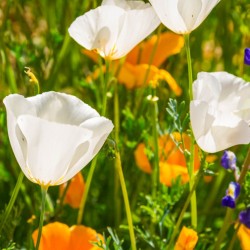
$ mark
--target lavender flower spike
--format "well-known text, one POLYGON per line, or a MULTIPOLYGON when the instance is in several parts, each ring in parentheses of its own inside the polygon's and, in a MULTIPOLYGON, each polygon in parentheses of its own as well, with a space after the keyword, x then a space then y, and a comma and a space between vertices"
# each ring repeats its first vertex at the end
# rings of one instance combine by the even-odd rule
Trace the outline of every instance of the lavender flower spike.
POLYGON ((245 50, 244 61, 245 64, 250 66, 250 48, 246 48, 245 50))
POLYGON ((235 171, 236 169, 236 159, 237 161, 235 154, 231 151, 226 150, 223 155, 221 159, 221 164, 224 168, 228 170, 232 170, 235 171))
POLYGON ((222 206, 230 207, 231 208, 235 208, 235 204, 236 204, 235 202, 238 196, 239 196, 240 190, 240 185, 236 182, 230 182, 229 186, 226 192, 226 196, 222 198, 222 203, 221 201, 222 206))
POLYGON ((247 208, 247 209, 241 212, 240 211, 239 218, 240 222, 246 226, 246 227, 250 228, 250 208, 247 208))

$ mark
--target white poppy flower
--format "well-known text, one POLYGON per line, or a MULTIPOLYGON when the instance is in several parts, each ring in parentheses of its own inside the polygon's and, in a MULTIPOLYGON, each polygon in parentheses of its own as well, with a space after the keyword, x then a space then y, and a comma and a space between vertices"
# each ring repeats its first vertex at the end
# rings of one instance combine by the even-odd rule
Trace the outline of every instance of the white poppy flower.
POLYGON ((124 56, 146 37, 157 28, 160 23, 161 22, 150 4, 147 4, 142 1, 108 0, 104 0, 101 6, 84 14, 76 19, 71 25, 68 30, 71 37, 78 43, 89 50, 96 50, 101 56, 112 60, 120 58, 124 56))
POLYGON ((190 104, 190 114, 191 124, 195 138, 198 144, 204 151, 212 153, 220 151, 239 144, 248 144, 250 140, 250 83, 240 78, 225 72, 207 73, 203 72, 198 74, 198 78, 193 85, 193 93, 194 99, 190 104))
POLYGON ((11 145, 17 160, 23 172, 29 180, 42 186, 58 185, 67 181, 88 164, 101 148, 109 134, 113 130, 113 125, 111 121, 101 116, 92 108, 74 96, 55 92, 48 92, 32 97, 26 98, 17 94, 10 95, 4 98, 4 102, 7 112, 7 118, 8 132, 11 145))
POLYGON ((168 28, 174 32, 178 34, 188 34, 199 26, 212 10, 215 6, 220 0, 149 0, 159 17, 162 23, 168 28))

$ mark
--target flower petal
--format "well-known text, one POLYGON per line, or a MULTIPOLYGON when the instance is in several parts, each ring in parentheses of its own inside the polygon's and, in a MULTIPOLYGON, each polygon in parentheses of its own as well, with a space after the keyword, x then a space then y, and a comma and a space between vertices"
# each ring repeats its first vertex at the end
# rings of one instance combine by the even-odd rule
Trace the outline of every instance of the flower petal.
POLYGON ((72 157, 65 179, 68 180, 71 178, 78 172, 82 169, 82 167, 87 165, 99 151, 103 145, 114 126, 113 125, 111 121, 103 117, 94 117, 96 118, 89 119, 81 124, 80 127, 84 129, 84 130, 91 131, 91 138, 89 138, 88 143, 88 151, 86 151, 86 149, 85 144, 79 144, 77 150, 76 148, 75 153, 72 157))
MULTIPOLYGON (((53 250, 57 249, 64 250, 68 250, 69 248, 70 235, 70 231, 69 227, 65 224, 58 222, 54 222, 43 226, 42 231, 41 242, 40 240, 39 250, 53 250)), ((37 240, 38 234, 38 229, 33 232, 32 237, 34 243, 35 245, 37 240)))
POLYGON ((92 108, 74 96, 62 93, 55 92, 51 91, 52 92, 47 92, 36 96, 27 98, 28 101, 35 107, 37 116, 48 121, 66 124, 76 125, 80 125, 84 121, 90 118, 94 117, 98 117, 100 116, 97 111, 92 108))
POLYGON ((26 174, 27 176, 27 172, 25 170, 26 163, 25 162, 25 152, 23 152, 23 149, 20 143, 22 136, 20 129, 17 126, 17 119, 19 115, 23 114, 27 114, 36 115, 36 111, 34 107, 22 96, 17 94, 13 94, 6 97, 5 97, 3 101, 6 107, 7 113, 7 119, 8 133, 11 145, 16 158, 18 163, 23 170, 26 174))
MULTIPOLYGON (((57 185, 67 181, 68 180, 65 176, 70 165, 73 156, 76 150, 79 145, 84 145, 85 152, 89 151, 89 140, 93 134, 92 131, 80 127, 55 123, 46 121, 39 118, 28 115, 22 115, 18 117, 17 123, 22 133, 27 144, 27 154, 26 167, 29 174, 27 177, 32 181, 41 185, 57 185)), ((75 171, 73 175, 74 175, 79 171, 75 171)))

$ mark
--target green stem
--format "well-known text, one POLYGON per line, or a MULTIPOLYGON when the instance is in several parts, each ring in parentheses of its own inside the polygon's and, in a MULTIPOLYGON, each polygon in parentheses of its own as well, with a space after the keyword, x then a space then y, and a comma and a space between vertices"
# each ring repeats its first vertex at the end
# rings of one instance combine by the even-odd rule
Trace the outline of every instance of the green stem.
POLYGON ((190 48, 189 35, 190 34, 186 34, 185 36, 184 34, 185 45, 187 57, 188 68, 188 72, 189 88, 189 96, 191 102, 193 100, 192 85, 193 81, 192 70, 192 64, 190 48))
MULTIPOLYGON (((192 65, 190 47, 189 38, 189 34, 185 35, 184 34, 185 45, 187 57, 188 69, 189 92, 190 103, 193 99, 192 88, 193 79, 192 72, 192 65)), ((192 190, 194 182, 194 152, 195 154, 194 145, 195 141, 194 140, 193 134, 192 133, 191 138, 190 152, 189 171, 189 176, 190 180, 189 182, 190 190, 192 190)), ((196 196, 196 192, 194 191, 192 196, 191 199, 191 223, 193 227, 193 228, 197 228, 197 207, 196 196)))
MULTIPOLYGON (((96 166, 98 156, 96 156, 92 161, 88 175, 88 177, 86 183, 85 188, 81 201, 78 213, 77 222, 78 225, 80 225, 82 221, 84 211, 86 203, 87 198, 92 180, 93 176, 96 166)), ((103 103, 101 115, 102 113, 103 117, 106 113, 107 99, 107 88, 109 80, 109 68, 110 64, 108 60, 105 60, 106 66, 106 71, 105 80, 103 77, 102 70, 101 57, 100 59, 101 79, 101 81, 103 85, 103 103)))
POLYGON ((193 196, 193 192, 194 192, 197 186, 202 175, 201 172, 203 171, 199 171, 198 175, 196 177, 193 185, 191 190, 190 191, 188 196, 183 207, 179 216, 173 232, 171 236, 171 238, 168 245, 167 249, 172 250, 172 246, 176 236, 179 230, 179 228, 183 219, 184 215, 186 211, 192 196, 193 196))
POLYGON ((116 157, 115 162, 116 160, 116 166, 119 177, 124 201, 125 205, 125 209, 127 217, 129 229, 130 238, 131 242, 131 246, 132 250, 136 250, 136 242, 135 237, 133 224, 129 201, 124 177, 121 163, 120 154, 118 150, 116 150, 116 157))
POLYGON ((153 116, 153 132, 154 150, 154 160, 153 179, 153 190, 152 194, 154 198, 157 194, 157 192, 159 185, 159 152, 158 137, 158 133, 157 129, 158 123, 158 107, 157 100, 154 100, 154 96, 155 97, 154 95, 152 100, 153 116))
POLYGON ((1 223, 0 230, 0 236, 2 231, 2 230, 6 222, 7 221, 14 204, 20 189, 23 179, 24 175, 23 172, 20 172, 20 173, 17 180, 15 187, 12 193, 11 198, 4 213, 2 218, 3 218, 1 223))
MULTIPOLYGON (((231 224, 232 218, 233 209, 227 208, 226 216, 225 216, 224 220, 223 225, 220 230, 218 235, 216 243, 214 248, 215 250, 219 250, 220 249, 220 245, 223 240, 225 235, 231 224)), ((250 147, 244 162, 238 182, 242 187, 243 182, 248 171, 250 166, 250 147)))
POLYGON ((42 197, 42 204, 40 216, 40 220, 39 224, 38 235, 36 243, 36 245, 35 249, 38 250, 39 250, 39 247, 42 234, 43 222, 45 210, 45 206, 46 196, 48 188, 49 187, 42 187, 41 185, 42 197))
POLYGON ((241 225, 241 223, 238 223, 237 227, 235 231, 231 241, 230 242, 228 249, 229 250, 233 250, 234 249, 234 245, 237 238, 237 233, 241 225))
POLYGON ((81 201, 78 213, 77 222, 78 225, 80 225, 82 221, 83 216, 86 203, 87 198, 89 191, 92 180, 93 175, 95 170, 96 165, 98 156, 97 156, 92 160, 86 183, 83 195, 81 201))
MULTIPOLYGON (((117 81, 115 81, 114 86, 114 118, 115 132, 114 130, 115 136, 115 141, 117 145, 118 149, 119 147, 119 140, 120 124, 120 120, 119 103, 119 99, 118 86, 117 81)), ((114 196, 116 208, 115 215, 115 224, 117 227, 120 220, 121 214, 121 205, 119 197, 119 175, 117 171, 114 171, 114 196)), ((117 164, 117 161, 115 161, 115 164, 117 164)), ((115 166, 116 168, 117 170, 117 166, 115 166)))

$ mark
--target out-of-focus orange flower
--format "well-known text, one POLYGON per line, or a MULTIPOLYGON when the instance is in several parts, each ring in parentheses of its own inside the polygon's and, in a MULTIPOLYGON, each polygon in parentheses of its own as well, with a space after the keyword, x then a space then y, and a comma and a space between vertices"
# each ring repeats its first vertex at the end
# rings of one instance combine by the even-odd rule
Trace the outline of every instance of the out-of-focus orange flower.
MULTIPOLYGON (((164 135, 158 138, 158 142, 159 148, 160 170, 160 182, 168 186, 171 186, 173 180, 180 176, 182 183, 188 182, 189 178, 188 171, 185 159, 183 152, 183 146, 181 145, 179 149, 175 143, 181 142, 181 138, 180 134, 176 132, 177 133, 173 133, 172 137, 169 135, 164 135)), ((140 143, 137 147, 134 154, 136 163, 138 167, 147 173, 151 173, 152 169, 148 158, 145 152, 146 148, 144 143, 140 143)), ((199 148, 195 145, 195 152, 194 165, 195 171, 199 169, 200 163, 198 153, 199 148)), ((189 150, 190 148, 190 137, 184 133, 182 136, 183 137, 184 147, 189 150)))
MULTIPOLYGON (((65 196, 64 203, 69 205, 74 208, 79 208, 80 204, 84 191, 85 183, 82 175, 80 171, 79 173, 72 178, 65 196)), ((62 184, 60 187, 60 195, 62 195, 65 188, 66 188, 66 184, 62 184)))
POLYGON ((184 45, 184 37, 171 32, 164 32, 159 35, 158 43, 156 46, 157 40, 157 35, 154 35, 149 39, 143 42, 138 45, 129 53, 128 54, 125 61, 135 65, 138 64, 148 64, 150 61, 153 50, 155 50, 155 53, 151 64, 157 67, 160 67, 165 60, 170 56, 176 54, 180 52, 184 45))
MULTIPOLYGON (((80 225, 81 226, 73 226, 69 228, 69 226, 65 224, 58 222, 54 222, 43 226, 41 239, 40 243, 39 250, 95 250, 102 249, 98 247, 91 244, 91 242, 97 242, 100 240, 104 241, 102 235, 96 233, 96 231, 91 228, 80 225)), ((37 240, 38 234, 38 229, 33 232, 32 237, 35 245, 37 240)))
MULTIPOLYGON (((180 52, 184 44, 184 40, 182 36, 169 32, 165 32, 160 35, 157 43, 157 35, 152 36, 150 39, 137 45, 127 56, 124 63, 120 69, 117 76, 118 82, 122 83, 129 89, 144 87, 150 85, 155 88, 160 80, 166 81, 171 89, 177 96, 181 95, 182 90, 179 86, 175 80, 168 71, 159 68, 162 63, 170 56, 180 52), (155 53, 151 65, 149 65, 152 53, 155 48, 155 53), (145 79, 146 74, 148 74, 147 79, 145 79)), ((82 52, 94 61, 98 63, 98 55, 92 51, 85 50, 82 52)), ((88 78, 88 80, 92 79, 96 79, 100 74, 100 70, 96 69, 88 78)), ((113 72, 116 72, 118 68, 118 61, 111 61, 111 67, 113 72)))
POLYGON ((174 250, 193 250, 198 240, 198 237, 197 232, 192 229, 186 228, 188 227, 183 226, 183 227, 179 236, 176 243, 174 250))
POLYGON ((250 235, 250 229, 245 226, 246 225, 241 224, 238 230, 237 235, 239 239, 241 247, 242 250, 249 250, 250 248, 249 249, 250 235))

